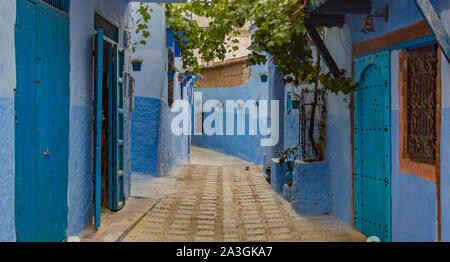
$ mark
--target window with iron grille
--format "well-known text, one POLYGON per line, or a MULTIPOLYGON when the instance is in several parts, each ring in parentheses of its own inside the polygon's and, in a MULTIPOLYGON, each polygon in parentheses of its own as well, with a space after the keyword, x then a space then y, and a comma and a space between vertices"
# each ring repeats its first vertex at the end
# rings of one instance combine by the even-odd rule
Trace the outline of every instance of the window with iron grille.
MULTIPOLYGON (((174 78, 173 76, 168 78, 168 106, 171 108, 174 102, 174 78)), ((175 69, 174 52, 171 47, 168 50, 168 70, 170 71, 174 71, 175 69)))
POLYGON ((69 13, 69 5, 70 0, 40 0, 43 2, 59 10, 64 12, 69 13))
POLYGON ((407 138, 406 145, 407 153, 410 159, 416 162, 434 164, 436 157, 436 143, 437 139, 436 122, 436 113, 437 99, 436 92, 438 71, 437 70, 438 61, 437 54, 437 46, 434 45, 421 48, 415 49, 410 52, 407 64, 408 71, 407 76, 407 138))
POLYGON ((326 130, 326 118, 327 114, 326 103, 324 93, 319 90, 305 89, 301 90, 299 117, 299 135, 302 161, 309 162, 316 162, 323 161, 325 158, 326 130))

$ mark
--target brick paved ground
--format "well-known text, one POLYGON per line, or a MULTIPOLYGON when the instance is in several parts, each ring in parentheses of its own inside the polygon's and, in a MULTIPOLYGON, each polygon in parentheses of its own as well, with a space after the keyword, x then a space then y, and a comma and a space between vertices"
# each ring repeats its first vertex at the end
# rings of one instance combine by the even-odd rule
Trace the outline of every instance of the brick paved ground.
POLYGON ((322 215, 308 216, 298 215, 289 204, 272 190, 261 174, 261 167, 252 165, 249 171, 242 165, 233 166, 187 165, 176 173, 177 190, 162 196, 160 202, 129 234, 123 241, 148 241, 152 242, 179 241, 220 241, 232 242, 239 241, 350 241, 365 241, 365 237, 356 231, 349 225, 331 215, 322 215))

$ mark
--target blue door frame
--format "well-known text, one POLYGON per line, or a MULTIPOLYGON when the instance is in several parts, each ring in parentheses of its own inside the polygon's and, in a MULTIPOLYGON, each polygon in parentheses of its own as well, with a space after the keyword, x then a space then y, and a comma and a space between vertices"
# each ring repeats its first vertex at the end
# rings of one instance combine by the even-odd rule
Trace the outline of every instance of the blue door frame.
POLYGON ((15 29, 16 65, 17 82, 15 93, 15 218, 16 241, 61 241, 66 238, 67 222, 69 131, 69 115, 70 93, 69 80, 70 72, 69 21, 68 12, 60 11, 40 1, 26 0, 17 0, 17 15, 15 29))
POLYGON ((115 211, 122 209, 125 204, 124 175, 124 118, 125 120, 123 79, 124 75, 125 53, 123 49, 113 40, 107 37, 103 29, 98 28, 95 39, 96 47, 96 63, 95 114, 96 121, 95 128, 96 145, 95 146, 95 165, 94 169, 95 189, 95 227, 98 229, 101 225, 101 176, 102 172, 101 159, 102 115, 103 101, 103 75, 106 70, 108 77, 107 81, 108 89, 108 172, 108 209, 115 211), (103 63, 104 56, 107 56, 108 65, 105 69, 103 63))
POLYGON ((124 53, 123 49, 119 48, 118 44, 104 36, 104 40, 108 45, 108 55, 110 63, 108 65, 109 86, 113 88, 108 89, 109 93, 108 98, 109 105, 108 126, 108 151, 108 180, 109 184, 108 207, 110 210, 117 211, 123 208, 125 204, 124 177, 124 118, 125 120, 123 80, 124 70, 124 53))
POLYGON ((382 241, 391 241, 391 125, 390 116, 391 112, 390 89, 390 51, 382 52, 355 59, 354 64, 355 71, 354 81, 360 85, 354 96, 355 109, 354 115, 354 215, 355 227, 367 236, 377 236, 382 241))

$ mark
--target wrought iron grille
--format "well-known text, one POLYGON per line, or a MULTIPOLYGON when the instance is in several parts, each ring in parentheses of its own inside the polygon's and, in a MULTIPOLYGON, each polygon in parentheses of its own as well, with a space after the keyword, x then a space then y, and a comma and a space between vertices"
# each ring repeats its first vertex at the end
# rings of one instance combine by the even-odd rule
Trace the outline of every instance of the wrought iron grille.
POLYGON ((427 163, 433 163, 436 158, 436 141, 437 137, 436 126, 436 103, 437 105, 436 95, 437 65, 438 61, 436 51, 437 46, 428 46, 428 47, 417 49, 412 51, 408 59, 407 110, 407 152, 412 161, 427 163))
POLYGON ((323 161, 325 157, 326 127, 326 115, 327 113, 324 92, 314 92, 314 90, 308 89, 303 89, 301 93, 301 103, 299 112, 300 116, 300 125, 299 132, 302 161, 309 162, 323 161))
POLYGON ((40 0, 43 2, 61 11, 68 13, 69 11, 69 4, 70 0, 40 0))
MULTIPOLYGON (((171 108, 174 102, 174 81, 173 76, 172 78, 168 78, 168 106, 171 108)), ((170 49, 169 47, 168 54, 168 69, 169 71, 174 70, 175 65, 174 56, 174 52, 171 47, 170 49)))

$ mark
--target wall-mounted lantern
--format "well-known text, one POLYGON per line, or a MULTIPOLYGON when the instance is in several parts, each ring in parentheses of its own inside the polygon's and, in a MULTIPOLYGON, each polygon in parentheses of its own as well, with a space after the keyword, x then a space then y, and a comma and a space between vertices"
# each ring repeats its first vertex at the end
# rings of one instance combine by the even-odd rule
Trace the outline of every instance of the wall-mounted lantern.
POLYGON ((389 7, 387 4, 385 8, 381 8, 375 11, 374 13, 370 14, 364 19, 361 31, 366 34, 370 33, 375 32, 375 30, 373 18, 385 18, 385 21, 388 22, 389 20, 389 7))

